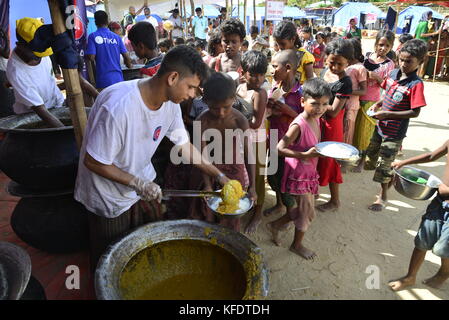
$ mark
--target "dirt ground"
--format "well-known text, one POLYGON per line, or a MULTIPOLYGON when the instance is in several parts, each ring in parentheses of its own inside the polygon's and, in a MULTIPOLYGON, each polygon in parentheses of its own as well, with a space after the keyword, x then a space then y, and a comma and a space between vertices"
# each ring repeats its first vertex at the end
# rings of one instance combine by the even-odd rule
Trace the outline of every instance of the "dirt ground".
MULTIPOLYGON (((276 247, 271 241, 265 224, 281 215, 265 217, 256 234, 248 237, 262 248, 267 266, 270 271, 270 288, 268 299, 433 299, 449 299, 449 281, 437 290, 420 283, 436 273, 440 265, 440 259, 429 251, 419 273, 416 285, 408 290, 395 293, 386 285, 389 281, 405 275, 414 245, 413 239, 419 226, 421 216, 430 201, 416 201, 404 197, 392 189, 387 207, 383 212, 375 213, 366 208, 372 203, 379 186, 372 181, 373 171, 367 171, 360 173, 347 173, 344 177, 344 184, 340 187, 342 206, 336 213, 322 213, 317 210, 317 215, 305 237, 305 245, 315 251, 318 256, 313 262, 306 261, 288 250, 294 235, 293 225, 285 232, 281 247, 276 247), (377 270, 379 277, 379 288, 371 281, 377 270), (370 286, 366 286, 367 279, 370 286)), ((419 117, 411 121, 407 136, 403 144, 404 159, 435 149, 449 138, 448 132, 449 116, 448 112, 449 88, 448 83, 434 83, 426 81, 425 86, 425 94, 428 106, 423 108, 419 117)), ((446 158, 442 158, 438 161, 417 166, 438 176, 442 176, 446 158)), ((328 187, 320 189, 318 204, 330 198, 328 187)), ((274 194, 269 188, 265 207, 271 207, 275 202, 274 194)))

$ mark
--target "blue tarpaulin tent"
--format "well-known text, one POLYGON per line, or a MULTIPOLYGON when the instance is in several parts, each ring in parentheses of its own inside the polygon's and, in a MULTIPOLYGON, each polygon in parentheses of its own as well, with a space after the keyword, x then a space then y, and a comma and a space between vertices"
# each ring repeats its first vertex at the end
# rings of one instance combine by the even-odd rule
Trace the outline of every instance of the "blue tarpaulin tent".
POLYGON ((414 35, 417 26, 423 14, 428 11, 432 11, 433 15, 433 18, 438 19, 444 19, 444 16, 435 11, 428 7, 416 6, 409 6, 400 13, 398 18, 398 22, 397 33, 399 34, 403 33, 404 29, 406 26, 407 22, 410 22, 410 30, 407 32, 414 35))
POLYGON ((383 16, 383 12, 377 7, 370 3, 356 2, 347 2, 342 5, 333 15, 333 21, 332 25, 338 27, 347 27, 351 18, 356 17, 358 21, 358 27, 362 28, 361 22, 361 18, 363 14, 369 14, 367 13, 375 14, 379 17, 383 16))

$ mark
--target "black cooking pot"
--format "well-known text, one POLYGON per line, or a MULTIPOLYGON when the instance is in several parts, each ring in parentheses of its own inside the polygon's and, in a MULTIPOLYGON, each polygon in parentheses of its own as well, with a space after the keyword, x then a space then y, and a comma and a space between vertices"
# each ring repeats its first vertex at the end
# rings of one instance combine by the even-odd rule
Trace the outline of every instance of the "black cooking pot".
MULTIPOLYGON (((74 187, 76 177, 79 155, 75 138, 73 126, 71 126, 70 110, 66 108, 57 108, 49 111, 68 126, 58 128, 42 128, 43 122, 35 113, 22 114, 0 119, 0 132, 5 132, 5 137, 0 147, 0 169, 11 179, 26 188, 44 190, 54 190, 74 187)), ((86 113, 91 109, 86 108, 86 113)))

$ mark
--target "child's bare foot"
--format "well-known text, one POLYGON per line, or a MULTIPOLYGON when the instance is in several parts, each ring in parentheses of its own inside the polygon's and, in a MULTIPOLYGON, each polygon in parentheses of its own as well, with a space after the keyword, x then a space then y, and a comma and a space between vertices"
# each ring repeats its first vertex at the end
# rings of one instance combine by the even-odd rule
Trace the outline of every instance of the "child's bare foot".
POLYGON ((281 243, 279 237, 279 233, 281 230, 276 228, 273 226, 273 222, 269 222, 271 223, 267 223, 266 226, 270 232, 272 236, 272 239, 273 243, 277 246, 281 246, 281 243))
POLYGON ((414 277, 409 277, 405 276, 405 277, 389 282, 389 287, 394 291, 399 291, 404 289, 415 284, 416 278, 414 277))
POLYGON ((316 257, 316 253, 310 250, 303 246, 296 248, 292 246, 290 246, 289 250, 294 253, 298 255, 307 260, 312 260, 316 257))
POLYGON ((329 212, 327 211, 333 212, 339 209, 339 205, 334 203, 334 202, 329 201, 329 202, 319 205, 316 207, 319 211, 324 212, 329 212))
POLYGON ((354 173, 360 173, 362 172, 363 164, 361 163, 355 167, 351 168, 350 171, 354 173))
POLYGON ((378 212, 382 211, 385 207, 386 206, 385 201, 383 201, 379 196, 378 198, 373 204, 368 207, 369 210, 373 211, 378 212))
POLYGON ((255 215, 254 215, 249 222, 245 228, 244 232, 248 234, 254 234, 257 230, 258 227, 261 222, 262 218, 255 215))
POLYGON ((440 288, 443 283, 449 278, 449 275, 441 275, 437 273, 437 274, 430 278, 423 281, 423 283, 427 285, 428 286, 435 288, 440 288))
POLYGON ((264 216, 269 216, 273 214, 281 213, 286 208, 282 205, 284 204, 276 204, 276 205, 272 207, 267 209, 263 211, 264 216))

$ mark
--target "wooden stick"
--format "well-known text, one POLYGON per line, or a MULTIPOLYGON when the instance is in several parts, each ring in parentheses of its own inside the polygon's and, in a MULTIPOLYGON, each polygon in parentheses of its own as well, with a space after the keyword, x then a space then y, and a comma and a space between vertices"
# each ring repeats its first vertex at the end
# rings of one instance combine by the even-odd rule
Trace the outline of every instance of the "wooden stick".
MULTIPOLYGON (((79 148, 81 148, 82 142, 84 135, 87 117, 84 107, 85 107, 83 96, 80 83, 79 74, 77 69, 62 69, 66 90, 68 103, 71 113, 71 117, 77 143, 79 148)), ((66 30, 64 20, 58 0, 48 0, 51 15, 54 34, 57 35, 65 32, 66 30)))

